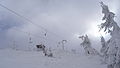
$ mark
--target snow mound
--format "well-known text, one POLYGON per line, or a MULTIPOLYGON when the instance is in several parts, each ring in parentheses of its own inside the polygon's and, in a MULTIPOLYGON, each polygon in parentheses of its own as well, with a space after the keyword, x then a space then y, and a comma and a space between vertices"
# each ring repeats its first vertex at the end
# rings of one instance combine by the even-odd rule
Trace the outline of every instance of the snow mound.
POLYGON ((96 56, 87 56, 80 54, 75 54, 65 51, 56 50, 56 52, 54 49, 54 56, 53 58, 49 57, 45 57, 43 53, 42 52, 32 51, 18 51, 10 49, 3 49, 1 50, 0 51, 0 68, 106 68, 106 65, 101 64, 100 59, 100 57, 96 56))

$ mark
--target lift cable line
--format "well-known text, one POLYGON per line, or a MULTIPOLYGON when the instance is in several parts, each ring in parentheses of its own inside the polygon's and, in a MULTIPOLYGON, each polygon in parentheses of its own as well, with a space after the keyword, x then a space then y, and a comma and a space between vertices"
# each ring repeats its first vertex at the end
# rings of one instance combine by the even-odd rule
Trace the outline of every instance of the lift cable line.
MULTIPOLYGON (((28 23, 30 23, 44 30, 45 32, 44 36, 47 36, 47 33, 51 33, 51 35, 55 36, 59 39, 60 39, 60 41, 66 38, 63 37, 58 35, 53 32, 49 31, 45 28, 40 25, 33 23, 34 22, 30 20, 24 16, 23 16, 20 14, 12 10, 5 6, 1 4, 0 5, 1 7, 5 9, 19 17, 24 20, 28 23), (59 37, 60 38, 58 38, 58 37, 59 37)), ((48 43, 52 43, 50 42, 49 42, 46 40, 48 43)), ((23 32, 22 30, 21 32, 23 32)), ((24 31, 24 33, 25 33, 25 32, 24 31)), ((27 32, 27 34, 28 34, 28 33, 27 32)), ((46 38, 45 37, 45 39, 46 39, 46 38)), ((59 41, 58 40, 58 42, 59 42, 59 41)))
POLYGON ((41 26, 39 26, 39 25, 34 23, 30 20, 24 16, 23 16, 16 12, 3 5, 1 3, 0 6, 6 9, 16 15, 27 21, 32 24, 40 27, 40 28, 45 30, 46 32, 46 29, 41 26))
MULTIPOLYGON (((45 41, 51 45, 52 45, 52 42, 46 40, 49 40, 49 39, 47 39, 46 37, 43 37, 35 34, 36 34, 24 31, 20 29, 12 28, 14 31, 20 32, 22 33, 28 35, 29 38, 29 41, 31 37, 37 38, 37 39, 40 39, 44 41, 45 44, 45 41), (30 36, 32 36, 30 37, 30 36)), ((0 26, 5 26, 5 24, 0 24, 0 26)), ((2 27, 0 27, 1 29, 2 27)), ((54 42, 56 42, 55 40, 54 42)), ((10 40, 11 41, 11 40, 10 40)), ((14 41, 15 41, 15 40, 14 41)), ((13 42, 13 41, 12 41, 13 42)))
MULTIPOLYGON (((14 30, 18 32, 21 32, 25 34, 30 35, 37 38, 41 38, 47 40, 46 38, 38 35, 36 35, 32 33, 21 30, 20 29, 12 28, 14 30)), ((0 25, 4 26, 4 24, 0 24, 0 25)), ((0 28, 1 28, 1 27, 0 26, 0 28)))
MULTIPOLYGON (((50 31, 49 31, 45 28, 40 25, 36 24, 32 21, 24 16, 23 16, 16 12, 10 9, 2 4, 0 4, 0 6, 4 8, 14 14, 27 21, 27 22, 32 24, 42 29, 46 32, 48 32, 52 34, 57 37, 62 38, 64 38, 60 36, 50 31)), ((45 33, 45 35, 46 35, 46 34, 45 33)))

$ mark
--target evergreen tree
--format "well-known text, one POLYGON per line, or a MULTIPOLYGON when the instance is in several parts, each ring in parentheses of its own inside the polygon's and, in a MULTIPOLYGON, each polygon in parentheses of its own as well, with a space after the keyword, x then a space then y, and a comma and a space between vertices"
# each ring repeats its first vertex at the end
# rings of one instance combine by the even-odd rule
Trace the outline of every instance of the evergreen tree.
POLYGON ((103 36, 101 36, 101 43, 102 47, 100 51, 102 54, 103 59, 103 63, 106 63, 107 55, 107 46, 108 48, 107 44, 110 42, 106 42, 103 36))
POLYGON ((87 35, 83 36, 78 37, 81 38, 83 41, 81 44, 83 47, 85 51, 85 54, 89 55, 93 55, 100 54, 96 51, 98 50, 95 50, 93 47, 92 49, 91 43, 87 35))
POLYGON ((107 45, 106 46, 106 42, 103 36, 101 36, 101 43, 102 47, 100 51, 102 53, 104 53, 107 45))
POLYGON ((110 68, 120 68, 120 29, 116 22, 114 20, 115 14, 114 13, 109 11, 108 6, 106 5, 102 2, 100 2, 102 8, 102 12, 104 15, 103 19, 102 20, 106 21, 100 25, 100 30, 103 29, 104 29, 104 32, 110 33, 111 38, 109 40, 107 43, 106 51, 108 52, 106 52, 107 56, 107 62, 106 60, 107 64, 107 67, 110 68))

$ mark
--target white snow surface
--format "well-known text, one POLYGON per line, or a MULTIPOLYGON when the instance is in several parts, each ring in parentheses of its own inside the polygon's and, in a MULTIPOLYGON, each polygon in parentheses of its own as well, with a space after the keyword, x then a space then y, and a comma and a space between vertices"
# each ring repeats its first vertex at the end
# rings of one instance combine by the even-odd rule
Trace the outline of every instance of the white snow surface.
POLYGON ((43 53, 42 52, 32 51, 26 51, 16 50, 18 51, 11 49, 0 49, 0 68, 107 68, 105 64, 101 64, 100 57, 98 56, 88 56, 81 54, 75 54, 70 52, 58 50, 54 50, 53 53, 54 57, 53 58, 49 57, 45 57, 43 53))

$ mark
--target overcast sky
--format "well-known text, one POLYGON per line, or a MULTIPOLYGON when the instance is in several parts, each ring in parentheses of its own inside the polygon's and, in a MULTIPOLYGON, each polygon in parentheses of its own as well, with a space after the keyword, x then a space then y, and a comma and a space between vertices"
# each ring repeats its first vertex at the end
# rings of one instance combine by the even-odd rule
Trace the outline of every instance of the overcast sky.
MULTIPOLYGON (((89 34, 88 35, 92 41, 97 40, 100 38, 94 34, 93 34, 95 29, 96 29, 98 24, 102 23, 101 18, 102 20, 103 14, 102 16, 101 8, 99 3, 101 0, 1 0, 0 3, 1 4, 16 12, 32 21, 35 24, 32 24, 24 19, 25 18, 22 18, 1 7, 0 8, 0 48, 7 47, 12 47, 14 43, 17 47, 21 47, 28 46, 30 36, 32 39, 32 45, 43 43, 48 46, 58 45, 57 44, 57 42, 63 40, 61 39, 66 39, 70 45, 68 46, 77 46, 79 45, 81 40, 77 38, 77 35, 89 34), (47 35, 45 36, 44 34, 46 33, 47 35), (15 43, 12 42, 15 41, 15 43)), ((110 11, 114 12, 116 15, 116 21, 119 25, 120 23, 120 13, 119 15, 120 9, 120 0, 102 0, 102 1, 109 6, 110 11)), ((96 45, 96 47, 100 47, 98 46, 96 45)), ((101 41, 96 41, 99 42, 101 41)))

